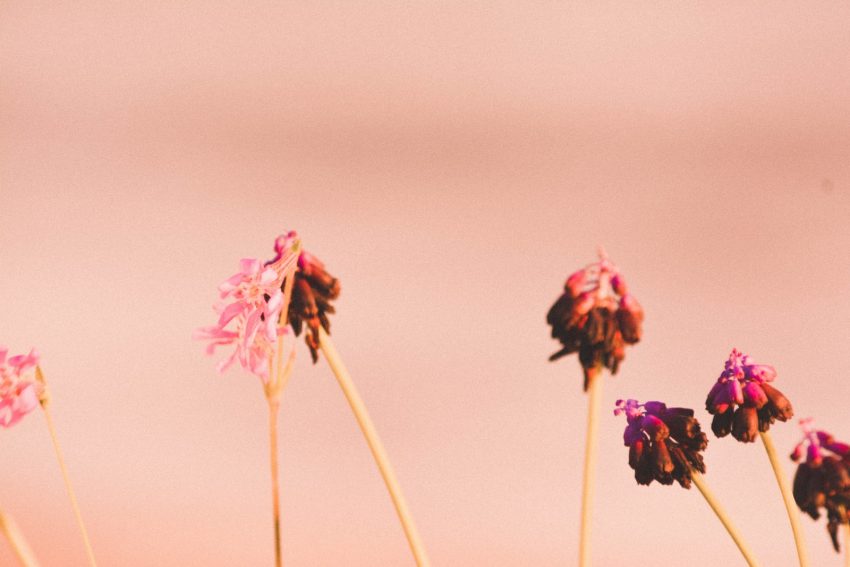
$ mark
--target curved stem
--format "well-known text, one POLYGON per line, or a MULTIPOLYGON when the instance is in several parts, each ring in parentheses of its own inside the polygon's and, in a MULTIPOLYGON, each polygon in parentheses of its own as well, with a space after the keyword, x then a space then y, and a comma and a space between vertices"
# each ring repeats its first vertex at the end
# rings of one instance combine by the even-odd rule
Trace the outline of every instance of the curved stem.
POLYGON ((14 520, 8 515, 0 511, 0 529, 9 542, 12 549, 20 564, 24 567, 38 567, 38 563, 34 555, 14 520))
POLYGON ((768 432, 759 432, 780 489, 790 522, 795 542, 800 566, 805 567, 809 565, 799 512, 794 502, 789 483, 780 462, 774 445, 768 432))
POLYGON ((580 530, 579 547, 579 567, 585 567, 590 564, 592 511, 594 491, 594 475, 596 459, 596 442, 601 391, 602 372, 597 372, 589 381, 587 389, 588 393, 588 414, 586 431, 585 452, 580 530))
POLYGON ((701 475, 697 471, 692 471, 692 479, 694 483, 736 544, 750 567, 757 567, 758 563, 753 556, 752 553, 743 541, 742 537, 732 523, 730 519, 722 508, 714 495, 706 485, 701 475))
POLYGON ((428 558, 390 462, 373 424, 348 372, 328 335, 320 328, 318 333, 319 345, 335 376, 347 400, 364 435, 389 492, 415 560, 419 567, 426 567, 430 565, 428 558))
POLYGON ((96 567, 96 562, 89 538, 69 476, 50 411, 49 412, 48 404, 43 402, 42 407, 58 461, 66 488, 83 540, 88 557, 89 562, 92 567, 96 567))

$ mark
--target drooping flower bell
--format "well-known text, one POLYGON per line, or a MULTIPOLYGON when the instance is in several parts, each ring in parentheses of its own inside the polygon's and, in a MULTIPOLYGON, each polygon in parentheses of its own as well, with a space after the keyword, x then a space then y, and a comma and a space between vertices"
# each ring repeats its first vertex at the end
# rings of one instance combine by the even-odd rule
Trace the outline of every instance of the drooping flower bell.
MULTIPOLYGON (((320 326, 330 335, 330 323, 327 315, 336 312, 331 302, 339 297, 340 291, 340 282, 326 271, 323 263, 307 251, 302 250, 298 257, 298 269, 295 274, 291 300, 288 311, 288 317, 296 336, 300 336, 305 324, 311 330, 305 337, 314 364, 318 359, 318 332, 320 326)), ((271 262, 276 261, 295 236, 293 231, 279 237, 275 243, 276 256, 271 262)))
POLYGON ((34 348, 27 355, 18 355, 7 358, 8 348, 0 346, 0 425, 10 427, 18 422, 28 413, 38 407, 42 386, 34 376, 30 376, 28 371, 34 369, 39 364, 39 355, 34 348))
POLYGON ((796 503, 801 510, 816 520, 820 517, 820 508, 826 509, 828 521, 827 528, 836 552, 840 551, 838 539, 838 525, 850 523, 850 445, 837 441, 827 432, 816 430, 811 427, 811 419, 799 420, 804 433, 804 438, 795 448, 791 456, 792 461, 799 462, 793 484, 793 495, 796 503))
POLYGON ((635 472, 635 480, 642 485, 649 485, 654 480, 669 486, 675 480, 684 488, 690 488, 693 472, 705 473, 706 468, 701 453, 707 447, 708 441, 691 409, 674 407, 668 407, 662 402, 652 401, 641 404, 634 399, 616 401, 615 415, 626 414, 627 426, 624 433, 624 444, 629 447, 629 465, 635 472))
POLYGON ((551 336, 560 341, 564 347, 549 357, 551 361, 577 351, 584 371, 584 390, 603 365, 615 374, 625 355, 625 345, 637 343, 640 339, 643 311, 636 299, 629 293, 623 277, 601 250, 600 260, 572 274, 565 283, 564 292, 551 307, 547 315, 547 322, 552 328, 551 336))
POLYGON ((786 421, 793 416, 793 409, 787 398, 778 390, 769 384, 776 376, 776 371, 772 366, 753 363, 748 356, 733 348, 723 370, 707 397, 706 410, 713 415, 712 430, 717 437, 723 437, 730 433, 740 442, 754 442, 758 432, 766 432, 775 420, 786 421))

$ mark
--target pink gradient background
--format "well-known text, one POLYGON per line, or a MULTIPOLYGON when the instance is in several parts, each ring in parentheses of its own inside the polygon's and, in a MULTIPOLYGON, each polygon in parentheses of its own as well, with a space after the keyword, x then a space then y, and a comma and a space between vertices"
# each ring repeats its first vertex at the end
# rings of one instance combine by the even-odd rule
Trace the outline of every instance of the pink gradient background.
MULTIPOLYGON (((594 259, 596 245, 604 244, 647 311, 644 342, 629 351, 620 375, 605 382, 594 536, 595 565, 614 566, 649 557, 664 565, 742 564, 735 547, 696 490, 635 486, 621 439, 623 420, 609 415, 616 398, 660 399, 694 407, 707 428, 703 399, 733 345, 778 368, 780 385, 801 415, 848 439, 850 241, 850 8, 845 2, 771 3, 769 8, 723 2, 703 6, 470 2, 454 5, 371 3, 75 3, 2 2, 0 11, 0 340, 18 352, 36 344, 53 391, 55 418, 97 555, 104 566, 271 565, 272 556, 265 404, 257 380, 236 370, 219 377, 190 332, 212 321, 216 286, 243 256, 269 256, 274 235, 293 227, 344 285, 332 332, 388 449, 435 566, 560 566, 576 561, 585 407, 578 362, 545 360, 556 349, 543 318, 569 272, 594 259)), ((388 496, 342 395, 325 363, 312 367, 304 345, 284 399, 281 429, 284 555, 289 566, 367 566, 412 564, 388 496)), ((0 433, 0 506, 17 518, 45 566, 84 565, 84 556, 41 415, 0 433)), ((709 481, 765 566, 793 565, 793 541, 762 447, 711 439, 707 455, 709 481)), ((814 565, 838 565, 823 524, 803 519, 814 565)), ((773 437, 784 455, 798 438, 796 425, 778 425, 773 437)), ((0 565, 13 561, 2 542, 0 565)))

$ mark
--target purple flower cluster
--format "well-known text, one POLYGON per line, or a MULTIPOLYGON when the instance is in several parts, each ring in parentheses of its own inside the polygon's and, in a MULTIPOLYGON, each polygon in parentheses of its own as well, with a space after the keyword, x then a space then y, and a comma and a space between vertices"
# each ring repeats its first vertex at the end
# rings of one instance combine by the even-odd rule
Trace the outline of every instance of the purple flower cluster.
POLYGON ((602 366, 607 367, 614 375, 625 355, 625 345, 637 343, 641 337, 641 324, 643 320, 643 311, 636 299, 629 293, 624 279, 615 266, 603 256, 600 261, 576 272, 567 279, 563 292, 547 313, 547 322, 552 328, 552 337, 560 341, 564 347, 549 357, 554 360, 577 351, 585 374, 584 387, 586 391, 590 381, 599 371, 602 366))
POLYGON ((733 348, 723 371, 706 398, 706 410, 713 415, 712 430, 717 437, 723 437, 730 433, 740 442, 754 442, 758 432, 766 432, 775 420, 786 421, 793 416, 793 409, 787 398, 778 390, 769 384, 777 376, 773 366, 752 363, 748 356, 733 348))
POLYGON ((800 422, 804 432, 804 438, 795 448, 790 458, 799 463, 793 483, 793 496, 800 509, 814 519, 820 518, 820 507, 826 510, 828 521, 827 528, 836 552, 840 551, 837 534, 839 525, 850 522, 850 445, 837 441, 829 433, 811 428, 811 418, 800 422))
POLYGON ((693 472, 705 473, 705 465, 701 453, 707 447, 708 441, 691 409, 674 407, 667 407, 663 402, 653 401, 640 404, 635 400, 617 400, 615 415, 625 414, 628 423, 624 433, 624 444, 629 447, 629 465, 635 472, 635 480, 642 485, 648 485, 654 480, 669 486, 675 479, 683 488, 690 488, 693 472))

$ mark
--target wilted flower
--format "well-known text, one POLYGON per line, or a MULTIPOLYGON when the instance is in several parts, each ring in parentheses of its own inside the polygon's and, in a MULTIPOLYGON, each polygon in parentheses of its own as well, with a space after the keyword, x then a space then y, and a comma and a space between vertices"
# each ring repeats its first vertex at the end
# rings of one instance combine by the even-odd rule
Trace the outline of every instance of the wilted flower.
POLYGON ((578 351, 585 377, 584 386, 586 390, 592 377, 596 375, 602 366, 608 367, 614 375, 625 355, 625 345, 640 341, 643 311, 635 298, 629 293, 624 278, 602 252, 600 261, 573 273, 567 280, 564 287, 565 291, 552 306, 547 315, 547 323, 552 326, 552 337, 562 342, 563 348, 549 357, 551 361, 578 351))
POLYGON ((835 440, 831 434, 811 428, 811 419, 800 420, 804 433, 804 438, 794 449, 791 459, 799 463, 795 476, 793 486, 794 499, 801 510, 816 520, 820 517, 820 508, 826 508, 828 520, 827 528, 835 550, 840 551, 837 534, 839 525, 850 522, 850 446, 835 440))
POLYGON ((776 372, 772 366, 752 363, 748 356, 733 348, 723 371, 707 396, 706 408, 709 413, 713 414, 712 429, 716 436, 723 437, 731 433, 740 442, 754 442, 758 432, 766 432, 775 420, 786 421, 793 416, 793 409, 787 398, 778 390, 767 383, 774 380, 776 372))
POLYGON ((41 386, 34 377, 25 375, 27 371, 36 367, 39 361, 39 354, 33 348, 28 355, 18 355, 7 358, 8 351, 7 347, 0 347, 0 426, 9 427, 17 423, 21 418, 39 405, 39 397, 41 386))
POLYGON ((629 447, 629 465, 635 472, 635 478, 639 484, 648 485, 654 480, 669 486, 675 479, 683 488, 690 488, 693 471, 705 473, 705 466, 701 452, 706 449, 708 441, 691 409, 672 407, 668 407, 663 403, 654 400, 640 405, 636 400, 617 400, 615 415, 625 414, 628 424, 624 433, 624 444, 629 447))
MULTIPOLYGON (((326 271, 323 263, 310 253, 302 250, 298 257, 291 301, 289 305, 288 316, 296 336, 300 336, 305 322, 310 331, 305 337, 314 364, 318 359, 318 334, 320 326, 330 334, 330 323, 327 315, 336 312, 330 302, 338 298, 340 291, 340 282, 326 271)), ((291 232, 279 237, 275 243, 276 256, 271 262, 278 261, 283 251, 288 249, 295 233, 291 232)))

